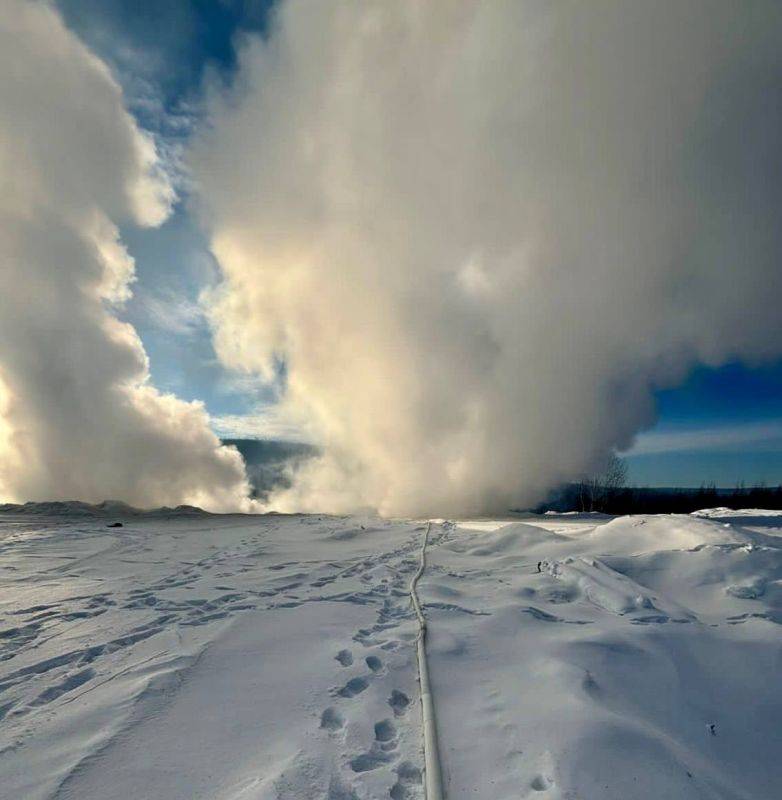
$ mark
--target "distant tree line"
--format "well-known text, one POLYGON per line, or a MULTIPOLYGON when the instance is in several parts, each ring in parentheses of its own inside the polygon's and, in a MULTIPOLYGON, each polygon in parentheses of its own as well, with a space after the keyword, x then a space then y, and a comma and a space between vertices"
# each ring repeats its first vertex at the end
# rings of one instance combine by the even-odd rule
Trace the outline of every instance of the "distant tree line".
POLYGON ((748 486, 741 482, 731 489, 717 488, 714 483, 704 483, 698 488, 667 488, 627 487, 627 466, 623 459, 614 455, 602 473, 584 477, 581 481, 563 486, 546 502, 533 510, 539 512, 556 511, 598 512, 614 515, 633 514, 688 513, 704 508, 727 507, 732 509, 755 508, 782 510, 782 486, 767 486, 763 484, 748 486))
POLYGON ((613 453, 608 464, 603 472, 584 477, 581 481, 576 484, 577 494, 577 506, 574 510, 585 512, 603 512, 614 503, 616 497, 624 491, 627 478, 627 466, 625 461, 613 453))

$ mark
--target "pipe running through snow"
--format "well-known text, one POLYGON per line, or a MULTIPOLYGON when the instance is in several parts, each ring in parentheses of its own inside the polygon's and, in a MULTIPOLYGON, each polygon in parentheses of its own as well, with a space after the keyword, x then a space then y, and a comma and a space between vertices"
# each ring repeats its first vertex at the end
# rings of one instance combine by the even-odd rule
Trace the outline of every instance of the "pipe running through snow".
POLYGON ((426 551, 431 525, 428 521, 424 534, 419 567, 411 581, 409 591, 419 626, 419 633, 417 639, 417 657, 421 698, 425 776, 425 800, 443 800, 442 780, 434 706, 429 683, 428 668, 425 649, 427 625, 417 594, 416 586, 426 567, 426 551))

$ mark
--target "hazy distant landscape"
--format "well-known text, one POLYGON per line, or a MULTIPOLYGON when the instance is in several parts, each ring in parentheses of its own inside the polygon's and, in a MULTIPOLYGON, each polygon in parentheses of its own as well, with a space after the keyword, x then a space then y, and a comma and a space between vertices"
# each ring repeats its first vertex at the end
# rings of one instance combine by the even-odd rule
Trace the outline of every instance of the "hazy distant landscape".
MULTIPOLYGON (((626 485, 627 478, 623 478, 623 483, 601 497, 597 509, 584 499, 583 487, 577 482, 556 488, 544 502, 536 504, 530 509, 514 509, 520 511, 546 512, 595 511, 613 514, 629 514, 686 513, 722 505, 734 510, 758 508, 782 510, 782 485, 773 486, 740 484, 732 487, 719 487, 705 483, 696 487, 651 487, 626 485)), ((237 439, 223 439, 224 444, 236 446, 244 459, 255 496, 264 500, 276 488, 289 486, 296 471, 306 460, 317 455, 317 448, 303 443, 269 440, 237 439)), ((510 505, 508 511, 514 510, 510 505)))

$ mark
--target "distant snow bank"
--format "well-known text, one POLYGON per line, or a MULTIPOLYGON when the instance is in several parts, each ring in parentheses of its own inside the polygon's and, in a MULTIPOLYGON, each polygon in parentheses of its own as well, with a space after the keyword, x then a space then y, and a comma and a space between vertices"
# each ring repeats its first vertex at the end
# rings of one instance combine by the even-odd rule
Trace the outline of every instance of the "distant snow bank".
POLYGON ((0 505, 0 514, 14 514, 34 516, 77 517, 193 517, 210 515, 207 511, 195 506, 181 505, 172 508, 164 506, 152 509, 139 509, 120 501, 107 500, 97 504, 92 504, 74 500, 63 501, 29 502, 22 504, 7 503, 0 505))
POLYGON ((717 507, 715 508, 703 509, 692 512, 691 516, 714 519, 725 518, 748 517, 782 517, 782 510, 754 509, 750 508, 732 509, 725 507, 717 507))
MULTIPOLYGON (((0 504, 0 514, 14 514, 36 516, 81 517, 154 517, 207 516, 212 514, 200 507, 189 505, 180 505, 173 507, 164 506, 150 509, 140 509, 121 501, 109 500, 94 504, 76 500, 50 501, 28 502, 22 504, 10 503, 0 504)), ((696 510, 688 516, 706 519, 756 517, 782 517, 782 510, 750 509, 742 509, 736 510, 725 507, 696 510)), ((596 512, 563 512, 547 511, 543 516, 547 518, 598 523, 613 520, 612 516, 596 512)), ((472 527, 477 530, 483 529, 489 522, 462 522, 460 527, 467 528, 472 527)), ((503 527, 507 524, 499 521, 490 523, 497 527, 503 527)), ((676 515, 660 515, 667 519, 673 519, 676 515)))

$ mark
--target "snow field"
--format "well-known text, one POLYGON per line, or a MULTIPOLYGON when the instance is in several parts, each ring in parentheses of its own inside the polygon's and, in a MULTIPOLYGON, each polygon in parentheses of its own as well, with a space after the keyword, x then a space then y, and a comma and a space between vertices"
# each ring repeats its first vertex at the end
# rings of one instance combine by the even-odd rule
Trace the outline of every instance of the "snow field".
MULTIPOLYGON (((415 645, 418 628, 407 591, 419 559, 424 523, 359 516, 203 516, 188 512, 123 517, 124 528, 107 528, 113 517, 67 515, 9 514, 0 518, 0 798, 113 798, 251 800, 416 800, 423 797, 423 765, 415 645)), ((445 793, 449 800, 521 798, 583 800, 705 799, 764 800, 782 795, 782 689, 777 678, 782 661, 782 516, 763 511, 735 512, 717 509, 686 516, 612 518, 566 515, 432 524, 427 568, 417 587, 428 624, 427 653, 437 716, 445 793)))

